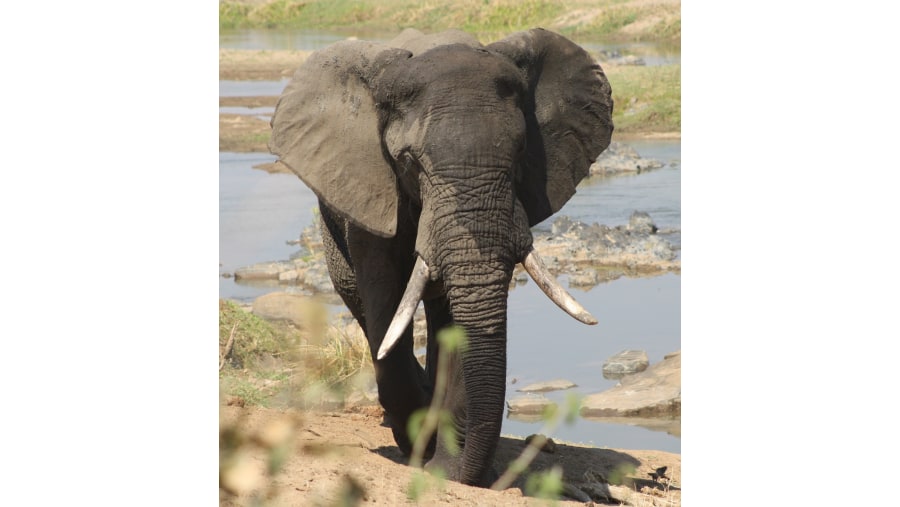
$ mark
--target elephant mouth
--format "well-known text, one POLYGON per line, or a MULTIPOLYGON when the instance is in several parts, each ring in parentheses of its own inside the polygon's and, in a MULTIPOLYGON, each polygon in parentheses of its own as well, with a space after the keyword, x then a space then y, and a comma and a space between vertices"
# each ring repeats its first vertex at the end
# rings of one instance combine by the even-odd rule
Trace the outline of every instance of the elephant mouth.
MULTIPOLYGON (((381 360, 394 348, 412 319, 416 309, 423 296, 430 277, 430 269, 422 257, 417 257, 411 276, 394 317, 387 331, 377 354, 377 359, 381 360)), ((522 262, 524 269, 541 289, 547 297, 568 314, 577 320, 588 325, 594 325, 599 322, 560 285, 546 267, 540 257, 535 250, 531 249, 525 256, 522 262)))

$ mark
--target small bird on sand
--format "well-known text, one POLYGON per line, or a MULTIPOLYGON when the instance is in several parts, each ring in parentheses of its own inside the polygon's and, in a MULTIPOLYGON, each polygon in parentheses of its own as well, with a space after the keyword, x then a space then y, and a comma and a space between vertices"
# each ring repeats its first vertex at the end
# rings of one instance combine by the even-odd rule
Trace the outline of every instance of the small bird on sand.
POLYGON ((667 466, 656 468, 655 472, 649 472, 648 474, 654 481, 658 481, 660 479, 670 479, 665 475, 666 469, 667 471, 667 466))

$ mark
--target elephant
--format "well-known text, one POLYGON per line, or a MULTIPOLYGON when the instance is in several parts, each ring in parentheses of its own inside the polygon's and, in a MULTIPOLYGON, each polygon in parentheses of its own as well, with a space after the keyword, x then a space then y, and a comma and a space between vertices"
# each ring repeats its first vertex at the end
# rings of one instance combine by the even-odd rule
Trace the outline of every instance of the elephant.
POLYGON ((440 467, 449 479, 486 488, 497 475, 493 463, 501 428, 506 386, 507 297, 514 268, 520 262, 555 303, 586 325, 598 322, 557 283, 534 250, 531 228, 559 210, 570 198, 598 155, 608 147, 613 130, 611 88, 600 65, 575 43, 551 31, 535 27, 483 46, 474 36, 458 30, 427 35, 408 29, 388 43, 353 40, 340 41, 311 54, 299 67, 278 100, 271 124, 270 151, 316 193, 319 201, 319 220, 330 277, 336 290, 365 333, 372 355, 379 398, 399 449, 408 456, 413 446, 406 428, 411 415, 431 402, 440 347, 436 332, 453 324, 465 330, 469 346, 449 360, 450 376, 443 407, 452 415, 450 427, 459 449, 447 448, 445 434, 431 440, 426 471, 440 467), (414 356, 411 318, 421 301, 426 316, 428 337, 424 370, 414 356))

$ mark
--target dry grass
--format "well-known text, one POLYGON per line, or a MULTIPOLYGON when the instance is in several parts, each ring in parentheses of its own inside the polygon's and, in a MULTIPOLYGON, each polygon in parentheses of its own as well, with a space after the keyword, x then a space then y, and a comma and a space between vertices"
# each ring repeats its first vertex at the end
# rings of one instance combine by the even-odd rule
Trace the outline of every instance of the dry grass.
POLYGON ((343 406, 346 398, 367 391, 374 375, 367 340, 357 325, 330 322, 324 309, 310 299, 307 314, 300 326, 263 320, 230 301, 220 300, 220 330, 219 345, 220 357, 224 355, 225 366, 220 372, 220 394, 226 404, 271 406, 285 408, 301 408, 318 405, 343 406), (224 354, 229 338, 234 341, 229 354, 224 354))

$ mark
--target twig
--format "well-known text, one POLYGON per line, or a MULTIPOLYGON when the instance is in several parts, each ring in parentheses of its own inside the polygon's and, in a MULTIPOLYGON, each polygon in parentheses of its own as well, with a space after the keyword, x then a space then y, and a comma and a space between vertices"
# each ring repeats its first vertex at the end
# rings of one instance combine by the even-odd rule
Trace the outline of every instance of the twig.
POLYGON ((413 445, 410 460, 410 466, 417 468, 421 467, 425 452, 432 435, 437 431, 441 410, 446 392, 449 374, 447 365, 450 358, 450 352, 445 345, 439 352, 439 359, 432 399, 421 428, 413 445))
POLYGON ((234 341, 234 336, 237 324, 235 323, 230 333, 230 335, 225 347, 225 350, 220 360, 219 370, 221 371, 225 364, 226 359, 231 352, 233 347, 234 341))

